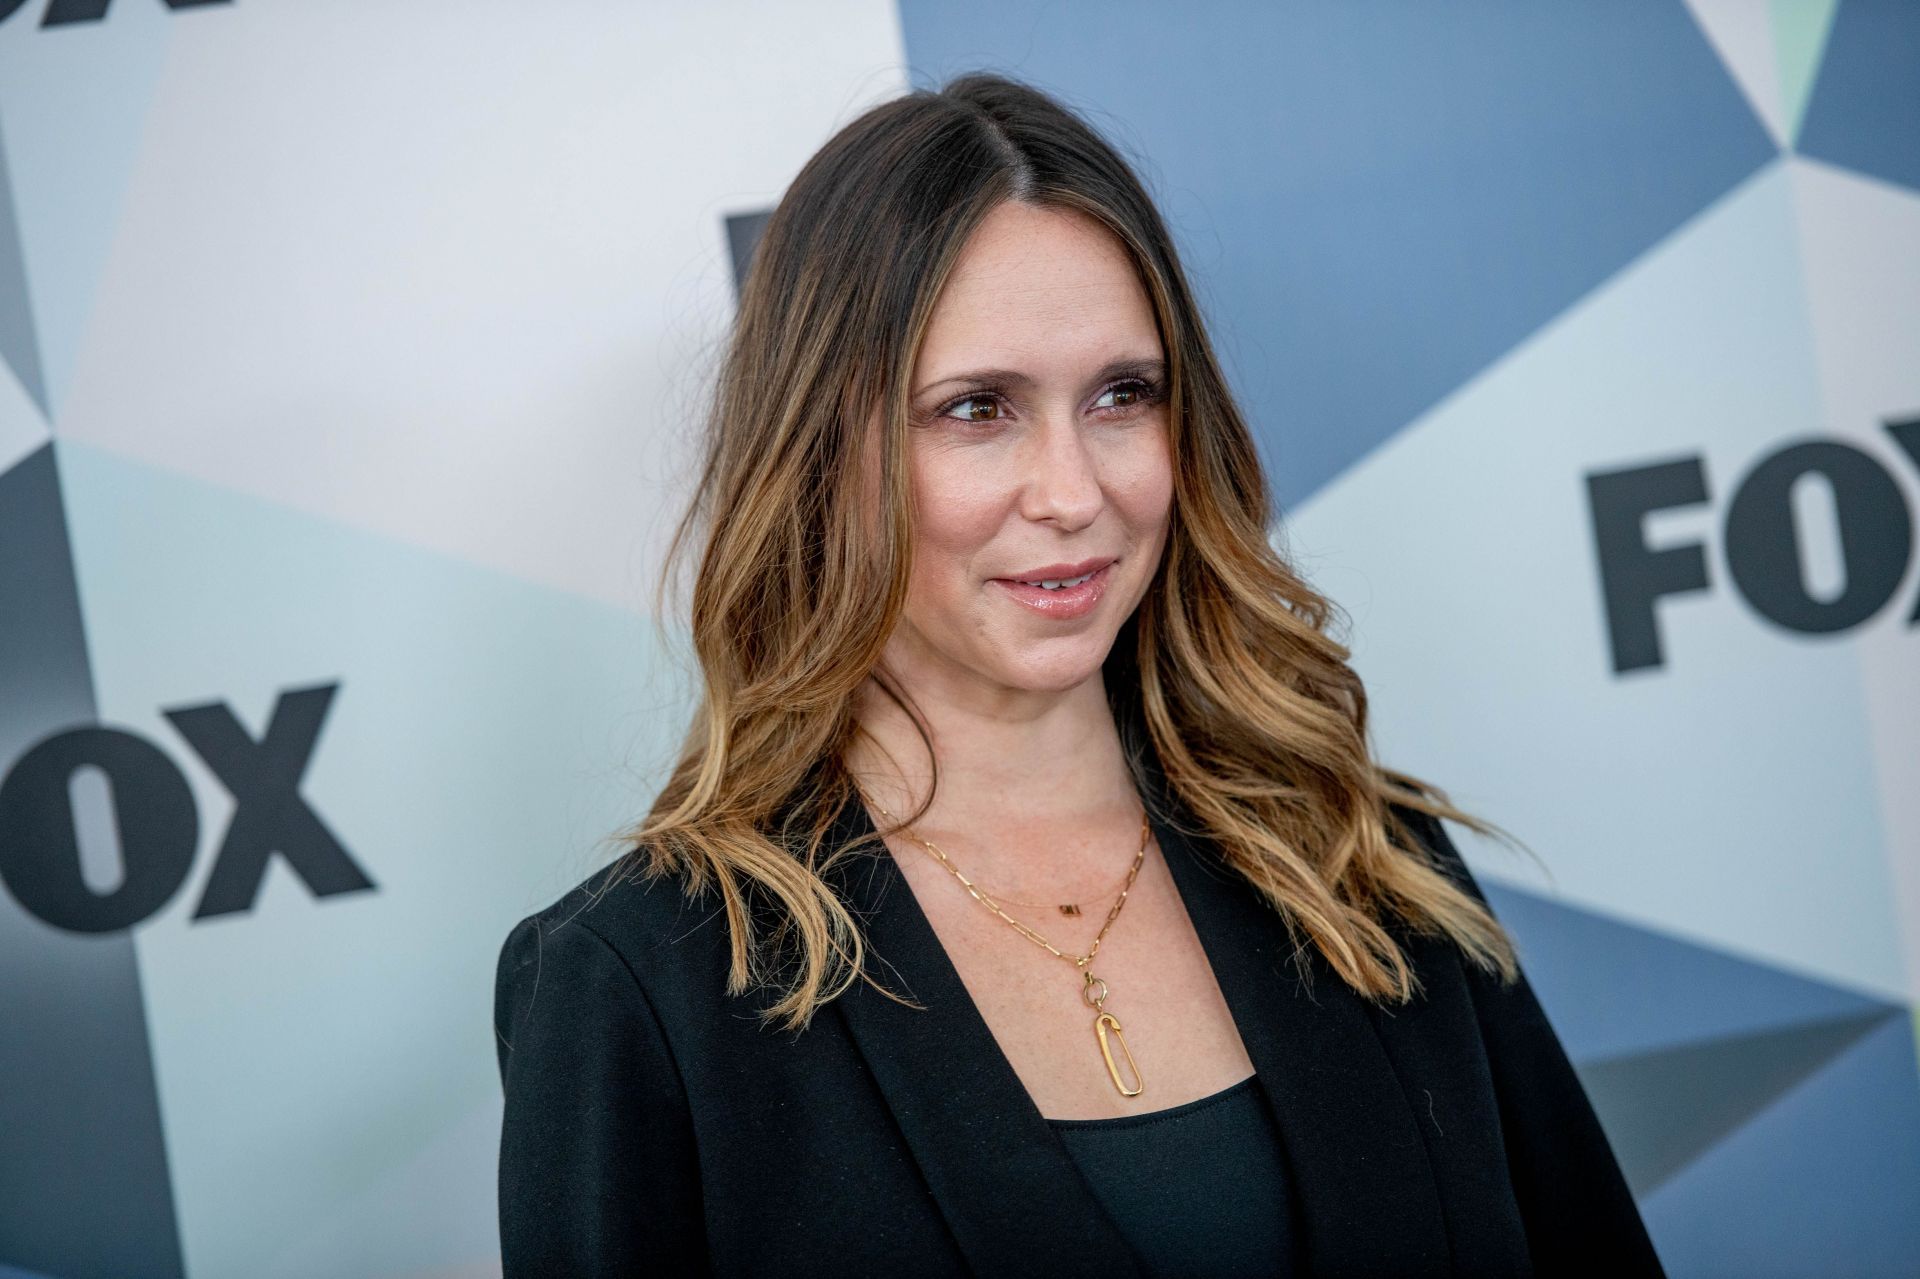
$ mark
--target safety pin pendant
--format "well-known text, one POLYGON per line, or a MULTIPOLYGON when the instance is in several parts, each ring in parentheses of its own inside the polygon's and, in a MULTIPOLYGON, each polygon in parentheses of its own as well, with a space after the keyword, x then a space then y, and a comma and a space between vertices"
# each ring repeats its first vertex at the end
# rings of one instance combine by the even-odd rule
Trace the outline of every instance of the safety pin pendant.
POLYGON ((1144 1090, 1144 1081, 1127 1045, 1119 1020, 1113 1014, 1102 1012, 1096 1019, 1095 1028, 1104 1061, 1114 1084, 1121 1094, 1129 1097, 1138 1095, 1144 1090), (1135 1086, 1128 1088, 1121 1078, 1109 1042, 1109 1030, 1112 1038, 1117 1040, 1126 1059, 1129 1072, 1135 1080, 1135 1086))
POLYGON ((1084 980, 1082 992, 1083 1000, 1098 1013, 1094 1026, 1100 1049, 1111 1079, 1123 1096, 1138 1096, 1144 1089, 1144 1080, 1125 1040, 1120 1020, 1104 1011, 1104 1003, 1109 995, 1107 983, 1086 968, 1082 960, 1084 980), (1130 1089, 1122 1079, 1111 1050, 1109 1031, 1112 1039, 1117 1039, 1135 1083, 1130 1089))

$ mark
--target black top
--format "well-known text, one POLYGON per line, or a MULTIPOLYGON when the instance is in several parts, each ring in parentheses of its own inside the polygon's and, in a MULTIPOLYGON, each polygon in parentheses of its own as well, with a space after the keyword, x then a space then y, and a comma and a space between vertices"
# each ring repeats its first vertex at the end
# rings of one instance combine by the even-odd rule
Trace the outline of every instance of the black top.
MULTIPOLYGON (((760 1021, 769 992, 725 993, 732 953, 719 895, 600 872, 510 930, 498 961, 494 1023, 505 1097, 499 1164, 499 1216, 505 1277, 665 1274, 1134 1276, 1143 1266, 1002 1051, 893 858, 882 849, 844 859, 829 874, 863 924, 872 979, 844 990, 795 1035, 760 1021)), ((1159 845, 1252 1063, 1281 1142, 1300 1273, 1318 1276, 1510 1276, 1597 1273, 1621 1278, 1663 1274, 1629 1187, 1582 1085, 1527 980, 1504 986, 1443 940, 1391 926, 1422 984, 1412 1003, 1384 1006, 1363 999, 1224 861, 1149 759, 1146 798, 1159 845)), ((1438 821, 1401 810, 1441 871, 1480 892, 1438 821)), ((865 807, 850 801, 827 834, 838 847, 874 835, 865 807)))
POLYGON ((1180 1105, 1138 1115, 1100 1119, 1048 1119, 1116 1226, 1138 1255, 1147 1275, 1207 1279, 1294 1274, 1279 1138, 1261 1092, 1257 1072, 1223 1090, 1180 1105))

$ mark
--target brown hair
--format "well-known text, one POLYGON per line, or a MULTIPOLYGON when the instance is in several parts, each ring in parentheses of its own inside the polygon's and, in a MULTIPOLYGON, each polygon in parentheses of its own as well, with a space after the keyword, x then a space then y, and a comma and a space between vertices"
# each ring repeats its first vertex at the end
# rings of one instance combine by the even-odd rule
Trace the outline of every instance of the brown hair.
POLYGON ((1406 1001, 1420 986, 1386 918, 1450 937, 1474 963, 1511 981, 1517 970, 1511 939, 1483 905, 1424 857, 1391 802, 1506 838, 1504 832, 1455 808, 1441 790, 1371 761, 1366 692, 1328 628, 1337 608, 1295 574, 1269 541, 1270 498, 1254 442, 1230 394, 1162 219, 1126 161, 1081 119, 1043 92, 998 75, 974 74, 877 105, 844 127, 804 165, 765 226, 748 271, 708 417, 704 468, 669 550, 669 569, 698 533, 705 537, 692 584, 691 633, 703 694, 678 760, 609 886, 628 872, 676 876, 690 893, 717 889, 731 932, 730 994, 767 982, 783 994, 761 1014, 796 1029, 857 979, 869 981, 858 923, 823 874, 852 849, 826 847, 828 825, 855 793, 842 756, 856 732, 855 693, 871 675, 906 706, 875 668, 906 595, 913 523, 906 460, 908 379, 937 297, 975 226, 1002 200, 1073 209, 1100 221, 1132 254, 1166 344, 1174 497, 1163 564, 1106 662, 1106 686, 1129 745, 1137 780, 1148 749, 1199 831, 1360 994, 1406 1001), (866 456, 879 457, 879 515, 860 490, 866 456))

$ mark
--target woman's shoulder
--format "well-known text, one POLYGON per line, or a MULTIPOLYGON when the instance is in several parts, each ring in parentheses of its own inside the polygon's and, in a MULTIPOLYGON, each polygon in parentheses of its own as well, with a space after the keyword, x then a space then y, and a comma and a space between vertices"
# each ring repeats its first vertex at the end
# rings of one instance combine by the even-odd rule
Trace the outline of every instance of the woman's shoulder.
POLYGON ((724 906, 711 886, 696 892, 674 875, 647 876, 638 854, 631 850, 589 874, 550 903, 520 918, 508 931, 501 948, 497 977, 503 986, 518 980, 523 969, 550 974, 557 962, 564 981, 572 969, 587 965, 618 966, 644 989, 698 974, 709 978, 725 961, 724 906))

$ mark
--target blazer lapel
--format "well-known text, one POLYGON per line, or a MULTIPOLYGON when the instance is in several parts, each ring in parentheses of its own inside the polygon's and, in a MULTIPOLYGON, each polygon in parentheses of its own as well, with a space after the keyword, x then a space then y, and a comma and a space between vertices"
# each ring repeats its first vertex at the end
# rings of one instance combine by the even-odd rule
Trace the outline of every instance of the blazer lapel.
MULTIPOLYGON (((833 1002, 892 1110, 903 1136, 972 1271, 988 1275, 1066 1273, 1139 1276, 1139 1263, 1002 1052, 892 857, 876 842, 874 855, 852 859, 842 881, 849 905, 862 917, 872 975, 890 989, 926 1006, 924 1011, 911 1010, 858 982, 833 1002)), ((856 799, 839 815, 832 837, 843 844, 873 833, 871 820, 856 799)))
MULTIPOLYGON (((1258 1075, 1283 1142, 1301 1272, 1316 1275, 1444 1275, 1452 1273, 1447 1234, 1435 1181, 1416 1119, 1363 1001, 1310 945, 1300 961, 1312 972, 1311 988, 1303 983, 1281 916, 1207 844, 1187 838, 1174 823, 1157 816, 1153 822, 1162 850, 1258 1075)), ((1154 806, 1169 812, 1170 800, 1154 806)))
MULTIPOLYGON (((1148 798, 1155 835, 1259 1077, 1283 1142, 1297 1258, 1307 1274, 1450 1274, 1448 1242, 1437 1190, 1414 1114, 1362 1002, 1311 947, 1312 988, 1302 985, 1281 918, 1203 843, 1188 840, 1169 815, 1180 811, 1151 767, 1160 794, 1148 798)), ((874 977, 927 1008, 910 1010, 858 982, 832 1003, 873 1074, 968 1264, 979 1273, 1140 1274, 1139 1263, 1005 1057, 891 856, 875 841, 875 855, 851 859, 840 871, 847 902, 862 918, 874 977)), ((832 838, 845 844, 874 833, 866 810, 856 799, 838 816, 832 838)))

